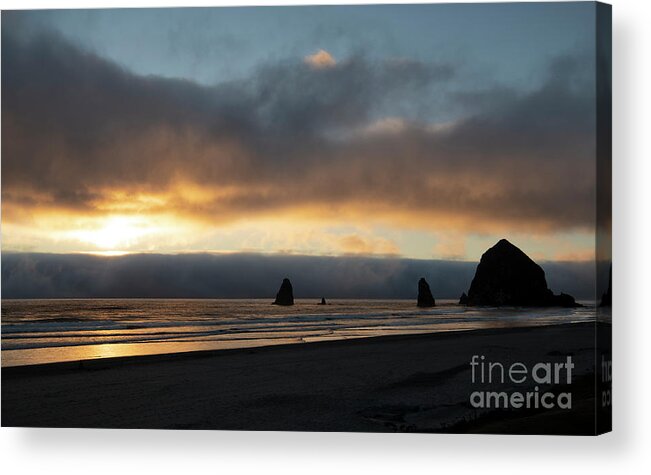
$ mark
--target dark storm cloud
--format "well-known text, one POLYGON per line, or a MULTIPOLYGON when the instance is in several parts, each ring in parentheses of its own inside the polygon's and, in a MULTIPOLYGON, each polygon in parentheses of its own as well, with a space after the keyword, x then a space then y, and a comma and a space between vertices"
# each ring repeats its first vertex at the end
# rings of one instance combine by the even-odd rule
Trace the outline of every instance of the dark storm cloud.
MULTIPOLYGON (((296 298, 415 298, 418 279, 423 276, 428 280, 436 298, 458 298, 462 292, 467 291, 476 268, 477 263, 436 260, 429 261, 392 258, 292 256, 248 254, 218 255, 203 254, 181 255, 146 254, 117 257, 103 257, 75 254, 22 254, 4 253, 2 257, 2 298, 176 298, 272 298, 284 276, 291 278, 296 298)), ((556 292, 563 291, 584 299, 594 299, 594 263, 543 263, 549 286, 556 292)))
POLYGON ((25 39, 2 30, 3 211, 7 220, 19 220, 23 210, 54 208, 99 213, 117 192, 168 193, 163 209, 206 219, 230 219, 246 213, 272 213, 297 207, 335 207, 363 214, 416 216, 422 222, 455 215, 469 227, 498 223, 529 229, 570 229, 592 225, 594 204, 594 171, 589 167, 594 157, 593 97, 584 85, 582 63, 569 57, 553 63, 542 86, 527 94, 506 88, 456 94, 455 101, 472 113, 453 124, 435 128, 409 113, 415 103, 421 109, 434 106, 456 72, 452 66, 405 60, 372 60, 362 55, 344 59, 331 67, 315 68, 299 60, 261 66, 254 75, 241 81, 208 87, 185 81, 135 75, 54 35, 44 34, 25 39), (179 183, 191 183, 224 193, 194 202, 173 187, 179 183), (396 115, 410 118, 391 127, 377 119, 396 115))

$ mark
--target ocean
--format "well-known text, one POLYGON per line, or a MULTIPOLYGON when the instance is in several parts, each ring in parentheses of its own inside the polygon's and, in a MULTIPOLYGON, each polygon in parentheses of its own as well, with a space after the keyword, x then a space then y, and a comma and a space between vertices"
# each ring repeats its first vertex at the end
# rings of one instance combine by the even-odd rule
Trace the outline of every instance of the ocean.
POLYGON ((270 299, 246 300, 122 299, 2 300, 2 367, 124 356, 172 353, 199 350, 237 348, 390 335, 575 323, 595 320, 595 302, 582 302, 583 308, 469 308, 457 305, 454 300, 437 300, 437 307, 425 309, 417 308, 414 300, 332 300, 326 305, 318 305, 318 300, 298 299, 293 307, 273 306, 270 299))

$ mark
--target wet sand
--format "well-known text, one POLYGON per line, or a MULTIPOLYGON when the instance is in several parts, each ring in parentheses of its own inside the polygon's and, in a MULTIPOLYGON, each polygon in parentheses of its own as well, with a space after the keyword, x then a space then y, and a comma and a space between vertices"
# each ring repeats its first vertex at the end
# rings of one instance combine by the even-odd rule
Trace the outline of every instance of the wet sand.
MULTIPOLYGON (((256 430, 464 432, 562 433, 594 434, 594 322, 554 326, 382 337, 257 348, 109 359, 2 369, 2 426, 256 430), (487 360, 531 364, 542 361, 559 362, 571 355, 575 364, 573 384, 569 386, 574 396, 573 409, 480 411, 469 406, 469 396, 477 388, 471 384, 470 358, 474 355, 485 355, 487 360)), ((499 390, 515 389, 506 385, 499 390)))

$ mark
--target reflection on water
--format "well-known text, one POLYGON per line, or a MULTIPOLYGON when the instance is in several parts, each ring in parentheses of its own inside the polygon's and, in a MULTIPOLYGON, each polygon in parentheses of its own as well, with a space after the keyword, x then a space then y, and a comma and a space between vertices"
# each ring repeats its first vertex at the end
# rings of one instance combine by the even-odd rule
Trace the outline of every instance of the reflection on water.
POLYGON ((322 307, 317 301, 299 300, 294 307, 271 306, 269 300, 217 300, 114 299, 104 300, 2 300, 2 366, 8 366, 124 356, 249 347, 399 334, 427 333, 444 331, 570 323, 595 320, 595 306, 589 302, 586 307, 575 309, 468 308, 456 305, 455 301, 438 301, 439 306, 429 309, 418 309, 413 301, 341 300, 322 307))

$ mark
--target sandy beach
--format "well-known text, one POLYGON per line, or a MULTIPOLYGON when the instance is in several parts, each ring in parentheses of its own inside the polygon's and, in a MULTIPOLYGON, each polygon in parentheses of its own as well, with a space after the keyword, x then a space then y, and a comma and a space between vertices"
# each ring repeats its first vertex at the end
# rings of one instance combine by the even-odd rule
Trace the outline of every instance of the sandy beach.
POLYGON ((382 337, 263 348, 199 352, 182 354, 109 359, 2 369, 2 426, 11 426, 193 429, 348 431, 474 432, 554 433, 561 431, 579 434, 594 433, 594 324, 574 324, 548 327, 487 330, 420 335, 382 337), (572 410, 479 411, 470 406, 470 359, 476 353, 495 361, 532 363, 539 361, 561 361, 571 354, 576 366, 572 388, 574 400, 572 410), (540 418, 539 423, 531 424, 531 418, 540 418))

